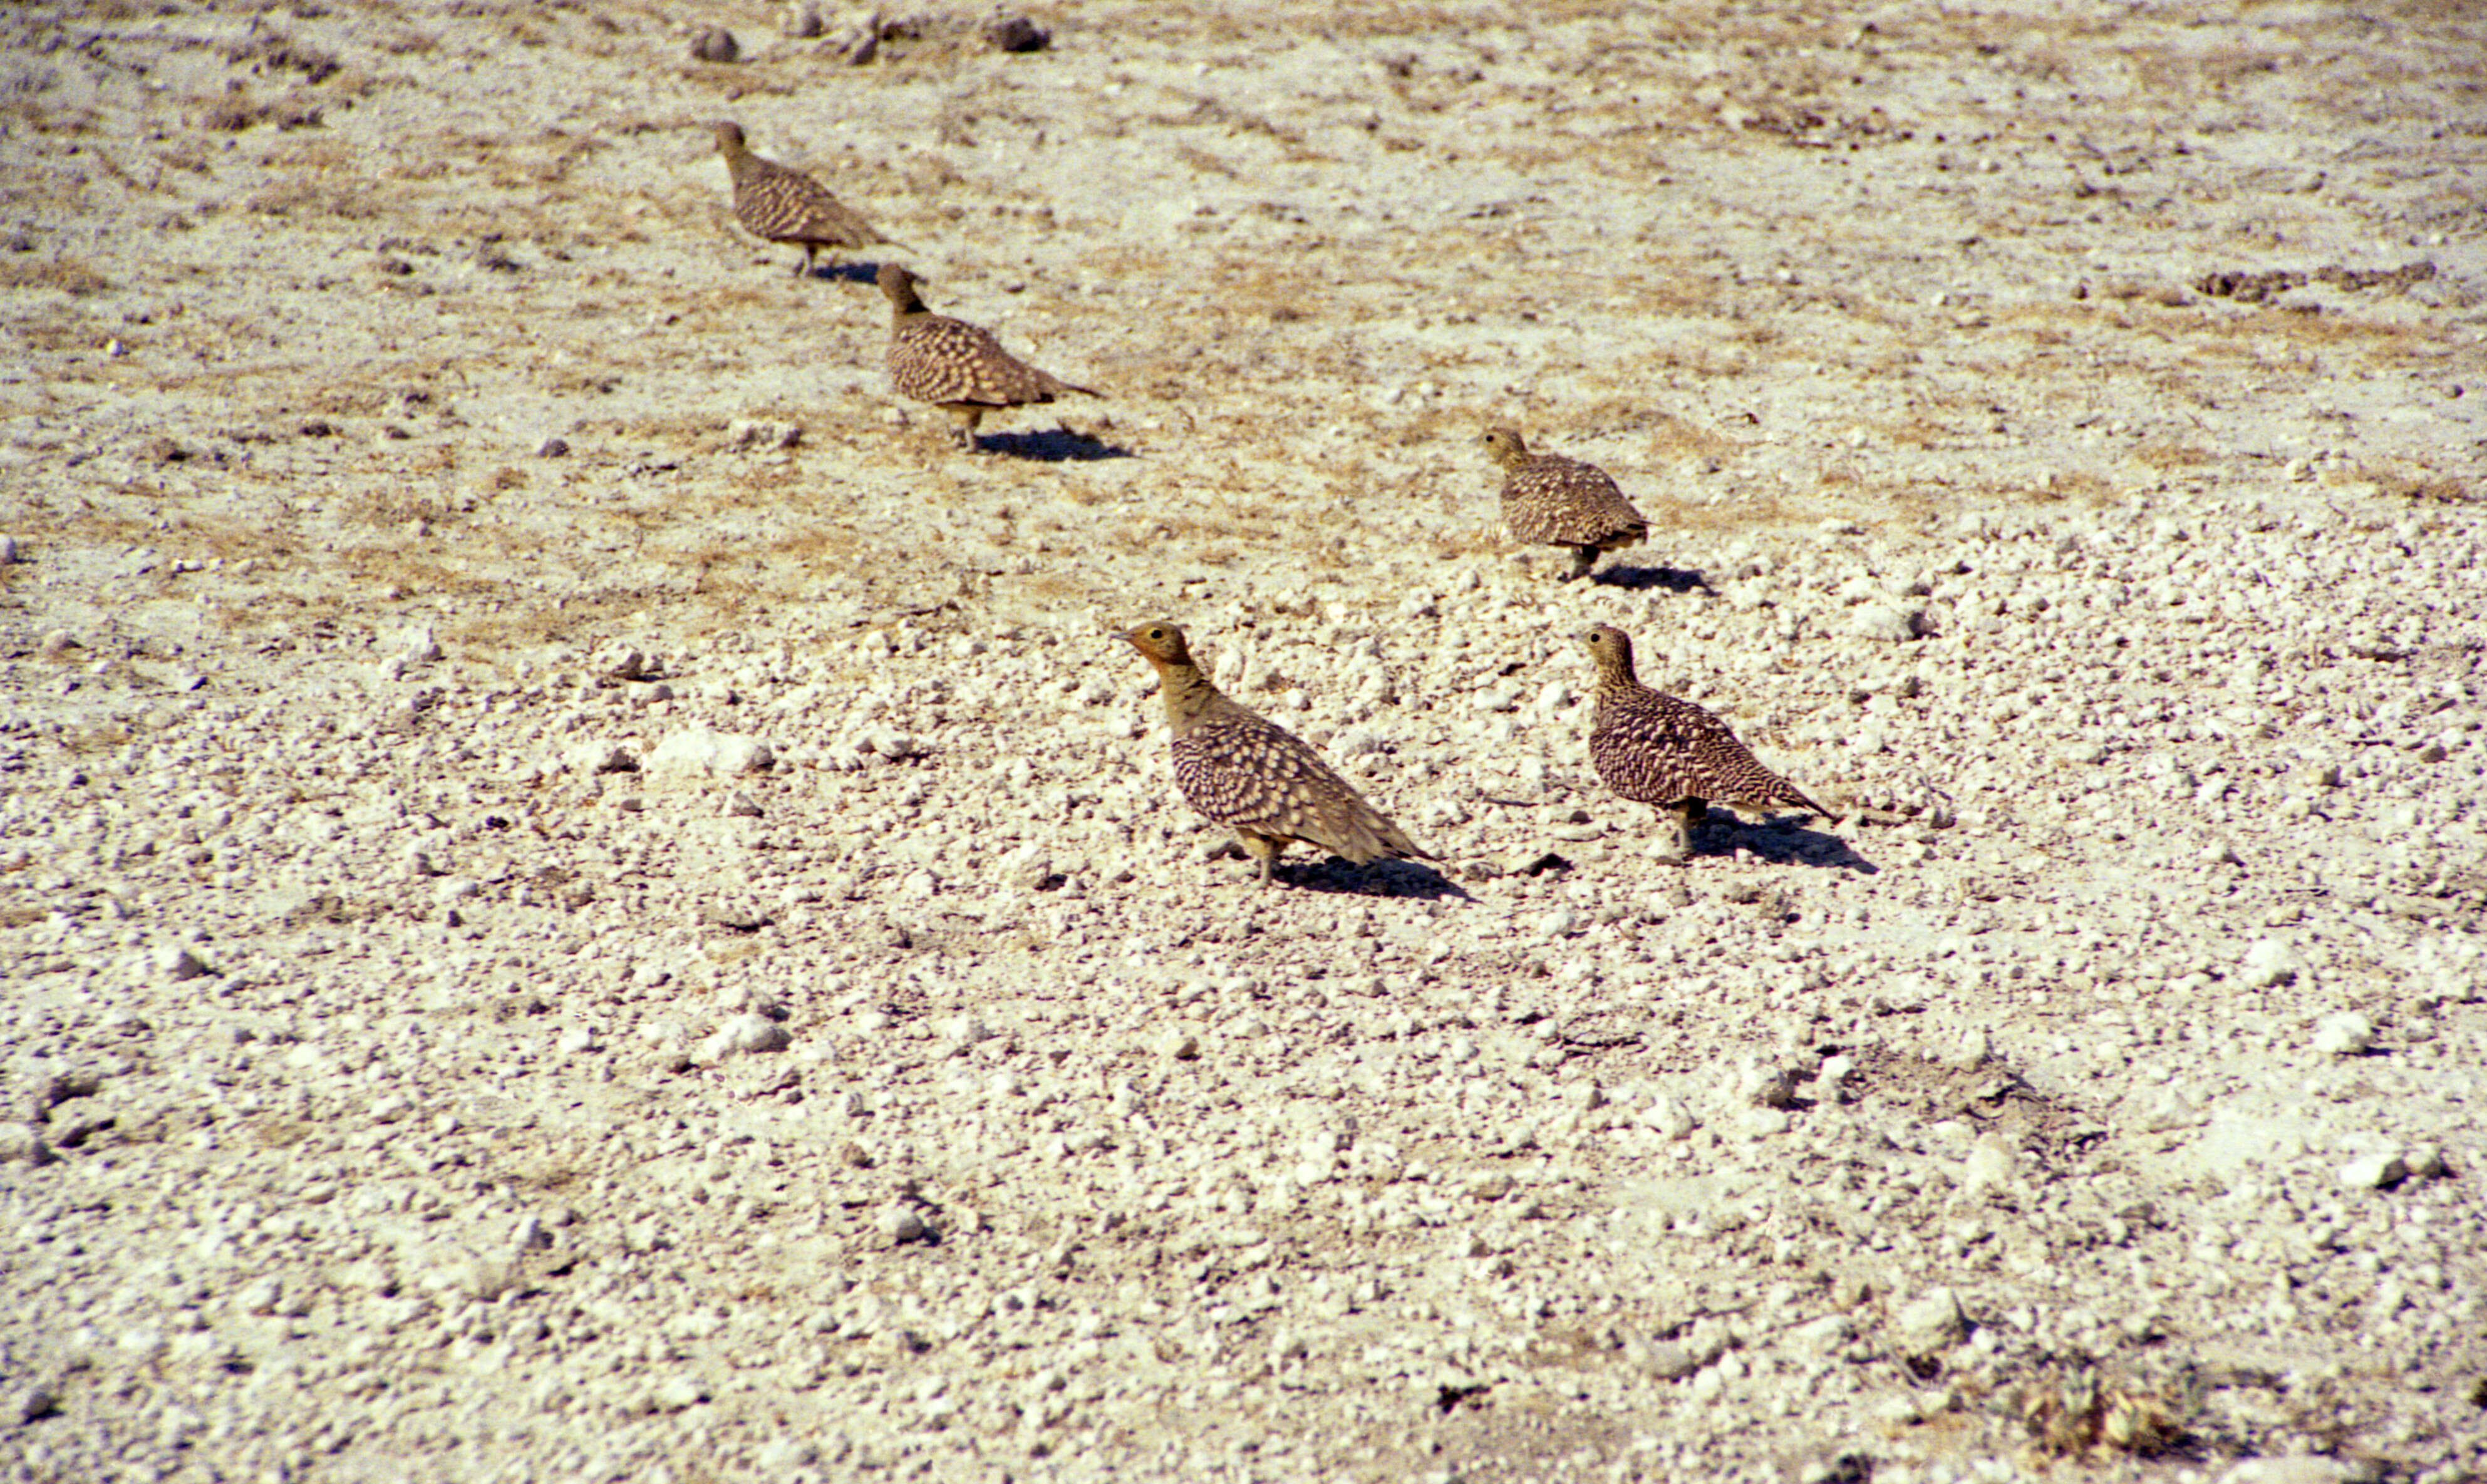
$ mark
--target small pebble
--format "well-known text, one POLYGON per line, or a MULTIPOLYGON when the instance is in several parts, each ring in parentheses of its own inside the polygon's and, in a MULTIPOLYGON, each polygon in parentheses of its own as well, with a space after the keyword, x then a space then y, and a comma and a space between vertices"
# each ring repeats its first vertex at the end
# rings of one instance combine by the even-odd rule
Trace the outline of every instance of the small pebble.
POLYGON ((2337 1183, 2343 1188, 2353 1190, 2371 1190, 2388 1188, 2407 1178, 2410 1172, 2401 1156, 2395 1153, 2365 1156, 2340 1166, 2336 1172, 2337 1183))
POLYGON ((53 1388, 38 1384, 15 1386, 9 1391, 6 1406, 0 1406, 0 1418, 14 1426, 23 1426, 56 1414, 60 1410, 60 1397, 53 1388))
POLYGON ((2279 938, 2265 938, 2256 941, 2245 955, 2239 980, 2248 989, 2261 989, 2294 981, 2305 972, 2305 962, 2289 941, 2279 938))
POLYGON ((1758 1107, 1782 1109, 1793 1106, 1796 1100, 1795 1080, 1786 1069, 1768 1062, 1748 1059, 1740 1068, 1737 1082, 1738 1100, 1758 1107))
POLYGON ((765 771, 774 766, 774 754, 768 746, 755 739, 699 729, 669 734, 645 759, 643 770, 652 775, 733 776, 765 771))
POLYGON ((713 1045, 726 1053, 762 1053, 783 1050, 792 1045, 793 1037, 784 1025, 760 1014, 743 1014, 734 1018, 721 1026, 713 1040, 713 1045))
POLYGON ((1649 1374, 1659 1380, 1669 1382, 1679 1381, 1699 1371, 1702 1362, 1697 1352, 1688 1346, 1671 1342, 1660 1342, 1647 1346, 1642 1363, 1649 1374))
POLYGON ((1977 1196, 2002 1189, 2011 1179, 2015 1162, 2010 1145, 1990 1135, 1980 1137, 1972 1146, 1963 1166, 1958 1182, 1964 1195, 1977 1196))
POLYGON ((181 982, 211 974, 212 970, 187 947, 180 944, 169 944, 156 949, 154 956, 154 966, 158 974, 167 980, 181 982))
POLYGON ((1967 1334, 1968 1323, 1956 1294, 1948 1287, 1938 1287, 1900 1306, 1893 1315, 1894 1336, 1906 1355, 1928 1358, 1949 1350, 1967 1334))
POLYGON ((561 765, 573 772, 583 776, 638 770, 639 764, 628 749, 607 742, 593 741, 573 746, 563 757, 561 765))
POLYGON ((1927 631, 1926 618, 1922 610, 1889 603, 1874 602, 1859 607, 1850 617, 1848 626, 1850 632, 1864 638, 1885 642, 1904 642, 1917 638, 1927 631))
POLYGON ((2317 1053, 2336 1057, 2349 1057, 2362 1054, 2372 1048, 2376 1033, 2372 1024, 2363 1015, 2350 1011, 2341 1011, 2324 1016, 2315 1025, 2311 1045, 2317 1053))
POLYGON ((1691 1112, 1682 1101, 1669 1095, 1659 1094, 1641 1115, 1641 1121, 1667 1140, 1680 1140, 1689 1137, 1697 1126, 1691 1112))
POLYGON ((32 1165, 47 1164, 54 1159, 53 1152, 40 1135, 32 1129, 15 1122, 0 1122, 0 1165, 22 1162, 32 1165))
POLYGON ((985 40, 995 49, 1011 53, 1024 53, 1044 49, 1050 42, 1049 32, 1024 15, 1010 15, 993 19, 984 27, 985 40))

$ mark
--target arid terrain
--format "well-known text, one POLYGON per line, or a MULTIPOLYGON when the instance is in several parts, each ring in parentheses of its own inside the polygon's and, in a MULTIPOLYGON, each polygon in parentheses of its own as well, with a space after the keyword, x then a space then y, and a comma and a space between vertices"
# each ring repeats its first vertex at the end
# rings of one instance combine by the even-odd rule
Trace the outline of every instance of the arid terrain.
POLYGON ((494 1, 104 4, 0 11, 0 1481, 186 1480, 1986 1480, 2456 1484, 2487 1473, 2487 14, 2462 4, 1082 4, 1030 13, 1047 44, 1003 50, 985 12, 494 1), (1298 849, 1270 888, 1175 792, 1155 676, 1114 630, 1180 622, 1220 686, 1306 738, 1439 860, 1353 866, 1298 849), (1586 627, 1628 630, 1648 683, 1705 705, 1837 818, 1711 816, 1686 866, 1589 770, 1586 627), (989 417, 976 453, 889 386, 879 261, 1046 370, 1107 395, 989 417), (1497 423, 1610 472, 1652 527, 1586 582, 1503 533, 1482 433, 1497 423), (738 230, 711 126, 728 118, 907 244, 823 262, 738 230))

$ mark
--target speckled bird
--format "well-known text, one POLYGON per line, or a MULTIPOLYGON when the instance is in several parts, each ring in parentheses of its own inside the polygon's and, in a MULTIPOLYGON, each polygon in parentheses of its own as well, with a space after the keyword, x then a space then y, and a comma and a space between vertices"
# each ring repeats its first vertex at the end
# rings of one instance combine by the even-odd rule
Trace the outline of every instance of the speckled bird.
POLYGON ((852 251, 874 245, 905 246, 884 236, 859 213, 845 205, 808 175, 757 155, 746 147, 742 126, 731 121, 713 125, 716 143, 732 180, 734 208, 738 220, 749 232, 773 243, 800 246, 804 255, 795 270, 799 277, 812 274, 816 251, 825 248, 852 251))
POLYGON ((1597 626, 1579 636, 1597 669, 1589 752, 1597 773, 1622 798, 1660 806, 1670 822, 1674 858, 1690 854, 1691 827, 1711 801, 1762 811, 1775 805, 1791 805, 1827 819, 1830 814, 1786 780, 1761 765, 1719 718, 1697 705, 1652 690, 1635 679, 1631 638, 1611 626, 1597 626))
POLYGON ((1218 691, 1193 661, 1182 629, 1160 620, 1121 633, 1158 671, 1171 736, 1171 755, 1178 787, 1188 803, 1208 819, 1234 829, 1246 853, 1258 863, 1260 882, 1269 885, 1277 856, 1292 842, 1333 853, 1359 866, 1379 858, 1434 859, 1321 760, 1307 743, 1218 691))
POLYGON ((1505 473, 1499 503, 1508 529, 1516 541, 1565 546, 1574 550, 1574 565, 1562 580, 1578 579, 1590 572, 1600 553, 1641 543, 1646 538, 1648 522, 1608 476, 1597 466, 1553 454, 1531 454, 1517 429, 1495 426, 1483 434, 1484 446, 1505 473))
POLYGON ((939 406, 957 420, 956 437, 963 447, 974 450, 977 424, 988 411, 1015 406, 1049 403, 1061 394, 1104 395, 1026 365, 1005 351, 990 332, 971 323, 932 314, 918 296, 915 276, 900 265, 884 264, 879 269, 877 282, 892 308, 892 326, 886 361, 894 389, 903 396, 939 406))

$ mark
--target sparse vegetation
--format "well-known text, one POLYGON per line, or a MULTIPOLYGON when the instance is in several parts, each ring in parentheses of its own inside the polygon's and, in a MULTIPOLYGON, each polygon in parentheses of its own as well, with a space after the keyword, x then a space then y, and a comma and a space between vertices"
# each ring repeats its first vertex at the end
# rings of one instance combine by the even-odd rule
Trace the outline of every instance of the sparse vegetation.
POLYGON ((1116 1472, 1178 1478, 2174 1476, 2307 1449, 2417 1484, 2478 1471, 2461 1324, 2483 1288, 2457 1126, 2476 880, 2478 605, 2456 601, 2477 539, 2481 16, 2450 1, 2168 11, 1349 0, 1310 17, 1189 3, 1053 8, 1048 50, 989 52, 964 10, 904 15, 869 64, 778 30, 793 6, 283 0, 272 8, 38 2, 1 13, 0 453, 0 1351, 26 1376, 0 1429, 44 1477, 425 1469, 441 1477, 1116 1472), (1445 859, 1376 879, 1317 862, 1255 899, 1171 800, 1158 694, 1107 630, 1166 615, 1445 859), (867 261, 798 278, 738 234, 705 126, 738 111, 904 240, 939 299, 1108 399, 1030 410, 971 457, 889 385, 867 261), (1845 818, 1708 823, 1694 866, 1661 870, 1581 758, 1579 628, 1627 626, 1663 675, 1845 818), (1479 431, 1503 422, 1608 468, 1653 530, 1576 585, 1503 532, 1479 431), (660 745, 765 739, 768 770, 667 778, 660 745), (732 25, 741 62, 688 64, 690 25, 732 25), (705 1050, 730 1022, 793 1053, 705 1050))

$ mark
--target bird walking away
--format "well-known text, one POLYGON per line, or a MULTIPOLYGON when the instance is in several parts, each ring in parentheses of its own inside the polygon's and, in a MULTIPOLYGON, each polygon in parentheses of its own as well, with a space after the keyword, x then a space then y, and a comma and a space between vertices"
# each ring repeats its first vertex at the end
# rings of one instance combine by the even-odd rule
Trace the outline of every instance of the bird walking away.
POLYGON ((1261 885, 1270 884, 1277 856, 1292 842, 1326 850, 1360 866, 1382 857, 1436 860, 1363 798, 1302 741, 1219 692, 1194 662, 1182 629, 1160 620, 1120 633, 1157 668, 1171 734, 1171 756, 1179 791, 1197 812, 1235 830, 1245 852, 1258 863, 1261 885))
POLYGON ((1827 820, 1832 816, 1784 778, 1765 768, 1719 717, 1697 705, 1650 689, 1635 679, 1632 640, 1612 626, 1597 626, 1579 636, 1597 668, 1589 752, 1597 773, 1619 797, 1659 806, 1669 821, 1672 858, 1680 862, 1690 855, 1691 827, 1712 801, 1760 811, 1778 805, 1794 806, 1827 820))
POLYGON ((755 154, 746 146, 742 126, 731 121, 713 125, 717 146, 730 173, 736 217, 745 230, 772 243, 800 246, 804 256, 795 270, 799 277, 812 274, 816 251, 823 249, 857 250, 874 245, 906 246, 882 235, 870 221, 841 202, 808 175, 755 154))
POLYGON ((1588 574, 1600 554, 1645 541, 1648 520, 1634 507, 1609 476, 1597 466, 1556 455, 1531 453, 1517 429, 1495 426, 1482 434, 1485 447, 1505 473, 1499 501, 1507 528, 1517 542, 1566 546, 1574 551, 1574 565, 1561 580, 1573 580, 1588 574))
POLYGON ((1015 406, 1049 403, 1065 393, 1100 397, 1103 393, 1066 381, 1021 362, 1004 350, 992 335, 979 326, 931 313, 918 294, 915 275, 897 264, 882 264, 876 281, 892 307, 892 327, 886 357, 893 387, 902 396, 940 406, 956 420, 956 438, 963 448, 974 451, 976 427, 987 412, 1015 406))

